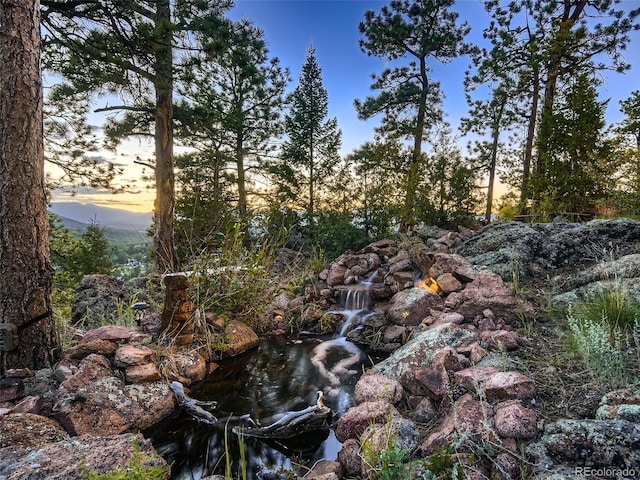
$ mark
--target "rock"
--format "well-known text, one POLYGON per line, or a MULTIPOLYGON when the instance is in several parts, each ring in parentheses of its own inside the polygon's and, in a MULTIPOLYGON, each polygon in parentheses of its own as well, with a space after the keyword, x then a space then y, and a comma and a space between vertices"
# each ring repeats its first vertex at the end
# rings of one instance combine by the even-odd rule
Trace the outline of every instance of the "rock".
POLYGON ((376 467, 377 469, 382 452, 389 449, 394 448, 411 452, 415 450, 418 445, 419 433, 415 424, 407 419, 401 418, 392 419, 388 422, 377 423, 368 426, 360 437, 360 441, 362 453, 362 466, 361 470, 364 478, 368 478, 376 467))
POLYGON ((361 455, 359 442, 354 438, 350 438, 342 442, 342 448, 338 454, 338 460, 343 468, 345 474, 351 476, 356 476, 361 474, 361 455))
POLYGON ((370 425, 376 423, 384 423, 392 417, 401 417, 400 413, 388 401, 369 401, 350 408, 338 421, 336 425, 335 434, 338 441, 343 442, 348 439, 357 439, 365 430, 370 425))
POLYGON ((431 399, 427 397, 420 397, 419 396, 415 397, 418 401, 411 412, 410 415, 415 421, 421 423, 425 423, 429 421, 434 418, 437 414, 437 410, 434 405, 431 399))
POLYGON ((620 419, 635 422, 640 422, 640 389, 626 388, 610 392, 603 396, 601 400, 600 405, 596 413, 596 419, 603 420, 620 419))
POLYGON ((470 392, 477 393, 485 390, 485 385, 488 379, 493 375, 499 372, 497 368, 493 367, 481 367, 476 366, 458 371, 454 373, 454 378, 456 383, 465 387, 470 392))
POLYGON ((343 474, 343 467, 338 461, 322 460, 313 465, 315 466, 305 475, 305 479, 312 480, 339 480, 343 474))
POLYGON ((529 317, 534 315, 533 307, 528 301, 517 299, 509 287, 504 282, 500 276, 488 270, 482 270, 471 283, 467 284, 464 290, 450 294, 445 301, 445 306, 464 315, 465 319, 470 320, 479 315, 486 309, 490 309, 496 316, 507 319, 515 319, 522 315, 529 317))
POLYGON ((150 362, 155 353, 154 351, 147 347, 138 347, 126 344, 117 349, 115 353, 113 362, 115 366, 122 368, 133 366, 139 366, 150 362))
POLYGON ((510 480, 520 478, 521 474, 521 467, 519 459, 509 453, 504 452, 497 455, 492 465, 491 479, 502 480, 510 480))
POLYGON ((151 443, 138 434, 125 434, 111 437, 82 436, 55 442, 22 452, 5 449, 0 449, 0 477, 8 480, 28 478, 55 478, 62 479, 83 478, 87 477, 87 471, 102 475, 116 471, 124 472, 132 463, 137 448, 140 463, 142 468, 162 467, 169 471, 165 460, 156 453, 151 443))
POLYGON ((28 368, 11 368, 6 370, 5 375, 6 378, 15 378, 22 379, 31 377, 35 374, 28 368))
POLYGON ((507 372, 498 372, 491 375, 487 380, 484 386, 488 400, 499 399, 529 399, 534 397, 535 393, 535 386, 533 380, 521 373, 516 371, 511 371, 507 372))
POLYGON ((95 340, 106 340, 117 343, 122 342, 129 343, 146 341, 150 340, 150 336, 141 332, 137 327, 130 327, 119 325, 108 325, 96 328, 85 333, 79 343, 84 343, 91 342, 95 340))
POLYGON ((469 341, 474 338, 474 334, 451 323, 434 326, 416 335, 404 345, 395 351, 387 358, 373 367, 374 371, 399 381, 407 371, 413 372, 420 368, 430 367, 434 352, 446 346, 457 347, 469 341))
MULTIPOLYGON (((31 413, 12 413, 0 417, 0 453, 4 448, 9 447, 17 451, 33 448, 39 448, 47 444, 70 438, 68 434, 54 419, 31 413)), ((0 454, 0 465, 5 457, 0 454)))
POLYGON ((68 348, 64 352, 64 356, 75 360, 81 360, 90 354, 93 353, 99 354, 105 356, 112 356, 117 347, 115 343, 109 340, 103 339, 89 339, 81 342, 68 348))
POLYGON ((383 339, 383 343, 392 343, 397 341, 402 343, 407 334, 407 328, 403 326, 397 325, 390 325, 384 330, 383 339))
POLYGON ((451 273, 447 272, 437 277, 436 280, 443 293, 446 295, 450 293, 458 291, 463 289, 463 284, 451 273))
POLYGON ((375 374, 362 376, 356 384, 354 394, 354 399, 357 404, 370 401, 385 400, 395 405, 399 403, 403 398, 404 391, 402 386, 397 380, 391 379, 383 375, 375 374))
POLYGON ((326 281, 329 286, 335 286, 343 284, 345 279, 345 275, 347 271, 347 267, 333 263, 330 267, 328 271, 326 281))
POLYGON ((39 413, 42 409, 44 400, 42 396, 28 396, 22 400, 11 409, 11 413, 30 413, 35 414, 39 413))
POLYGON ((125 369, 125 376, 128 383, 145 383, 158 381, 162 378, 161 374, 156 364, 152 363, 146 363, 148 364, 130 366, 125 369))
POLYGON ((504 437, 529 440, 536 437, 538 433, 537 422, 537 416, 534 411, 525 407, 518 401, 508 401, 495 406, 495 427, 496 431, 500 436, 504 437))
POLYGON ((256 333, 247 325, 245 323, 238 320, 231 320, 226 323, 223 334, 225 339, 226 347, 223 354, 225 358, 236 356, 240 354, 258 347, 259 343, 259 339, 256 333))
POLYGON ((102 435, 112 435, 135 430, 140 430, 150 427, 171 413, 174 408, 174 398, 165 382, 157 382, 140 385, 125 385, 121 379, 114 377, 108 359, 93 353, 81 361, 77 373, 62 383, 57 392, 54 408, 55 417, 66 430, 75 435, 98 433, 102 435))
POLYGON ((72 306, 72 314, 71 321, 72 325, 81 325, 87 329, 95 328, 106 323, 117 323, 119 313, 126 301, 126 291, 123 283, 113 277, 103 274, 91 274, 83 277, 79 286, 76 290, 72 306))
POLYGON ((169 380, 177 380, 188 386, 203 379, 206 375, 207 371, 207 364, 204 358, 195 350, 188 351, 176 350, 178 351, 168 352, 167 357, 169 359, 167 363, 171 366, 165 369, 169 380))
POLYGON ((469 394, 465 394, 454 402, 451 410, 445 418, 437 431, 433 433, 424 441, 420 447, 422 455, 426 457, 432 455, 437 448, 442 447, 452 442, 457 435, 464 435, 468 437, 480 437, 484 439, 491 438, 493 422, 493 409, 488 403, 476 400, 469 394))
POLYGON ((410 288, 398 292, 391 298, 388 313, 389 318, 395 323, 399 325, 410 326, 415 326, 420 324, 424 318, 428 316, 432 308, 436 308, 442 305, 443 301, 441 296, 429 289, 417 288, 410 288))
POLYGON ((419 395, 423 394, 437 401, 445 397, 449 390, 449 378, 445 368, 441 363, 430 367, 421 368, 415 371, 406 373, 401 379, 403 386, 413 393, 419 395))
POLYGON ((434 256, 434 264, 429 271, 429 276, 438 279, 446 274, 450 274, 456 279, 463 284, 469 283, 475 279, 479 271, 479 270, 475 267, 465 258, 459 255, 443 253, 436 253, 434 256))
POLYGON ((477 343, 472 343, 471 345, 467 345, 456 348, 458 352, 468 357, 470 362, 474 364, 478 363, 481 360, 487 355, 487 351, 483 348, 477 343))
POLYGON ((584 420, 562 419, 545 426, 544 433, 540 441, 527 447, 527 453, 541 465, 558 463, 587 467, 627 468, 636 469, 640 468, 640 424, 623 420, 584 420))
POLYGON ((528 224, 519 222, 497 222, 484 227, 478 234, 455 249, 455 253, 467 258, 472 264, 486 267, 508 281, 513 279, 514 273, 522 279, 531 274, 530 264, 536 259, 537 253, 544 238, 543 233, 528 224))
POLYGON ((24 382, 20 379, 8 378, 0 379, 0 402, 6 402, 16 400, 25 397, 25 391, 24 382))
POLYGON ((432 361, 432 365, 441 365, 448 371, 456 372, 469 366, 469 360, 451 347, 448 346, 435 352, 432 361))
POLYGON ((492 330, 494 331, 487 330, 480 333, 481 340, 486 343, 489 348, 499 351, 512 351, 519 348, 519 338, 518 332, 502 330, 492 330))

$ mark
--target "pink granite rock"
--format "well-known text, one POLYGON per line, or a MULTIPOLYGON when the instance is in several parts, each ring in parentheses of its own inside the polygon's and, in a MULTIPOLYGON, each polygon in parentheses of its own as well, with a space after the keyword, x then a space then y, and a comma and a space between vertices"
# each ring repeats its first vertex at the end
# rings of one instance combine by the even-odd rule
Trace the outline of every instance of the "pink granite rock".
POLYGON ((496 399, 527 399, 532 398, 535 394, 535 386, 533 380, 520 372, 513 371, 507 372, 497 372, 490 376, 485 384, 485 388, 487 399, 491 400, 496 399))
POLYGON ((355 386, 354 397, 357 404, 369 401, 385 400, 393 404, 399 403, 403 399, 404 389, 397 380, 391 379, 383 375, 375 374, 362 376, 355 386))
POLYGON ((337 422, 335 433, 337 439, 341 442, 351 438, 358 438, 369 425, 377 423, 385 423, 392 417, 399 417, 400 414, 395 407, 388 402, 380 401, 372 401, 364 402, 354 407, 351 407, 337 422))
POLYGON ((496 406, 495 421, 495 428, 498 434, 502 437, 507 437, 519 439, 533 439, 538 433, 536 413, 532 410, 525 407, 518 401, 507 401, 496 406))
POLYGON ((155 353, 154 351, 147 347, 141 347, 125 344, 118 348, 115 353, 113 362, 115 366, 123 368, 142 365, 150 362, 155 353))

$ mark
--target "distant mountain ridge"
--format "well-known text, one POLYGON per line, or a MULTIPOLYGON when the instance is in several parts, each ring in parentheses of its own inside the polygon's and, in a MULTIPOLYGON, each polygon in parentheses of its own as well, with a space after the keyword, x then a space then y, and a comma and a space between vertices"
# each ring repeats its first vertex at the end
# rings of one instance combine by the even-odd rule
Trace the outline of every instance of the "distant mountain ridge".
POLYGON ((77 202, 54 202, 49 206, 49 211, 71 222, 77 222, 84 225, 72 228, 70 223, 64 225, 68 228, 75 230, 81 230, 93 220, 97 221, 102 227, 123 230, 138 232, 144 235, 146 231, 152 223, 152 214, 132 212, 122 209, 110 208, 77 202))

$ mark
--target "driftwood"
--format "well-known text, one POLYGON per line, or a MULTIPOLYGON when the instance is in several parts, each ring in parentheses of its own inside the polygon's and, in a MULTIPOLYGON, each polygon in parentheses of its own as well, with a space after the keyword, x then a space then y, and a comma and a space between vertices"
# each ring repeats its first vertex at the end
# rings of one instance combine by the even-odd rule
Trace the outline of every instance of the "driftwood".
POLYGON ((332 415, 332 410, 323 403, 323 393, 319 390, 317 403, 302 410, 298 411, 289 411, 282 415, 278 420, 268 426, 244 427, 241 432, 243 436, 252 437, 263 439, 275 439, 282 440, 291 438, 305 433, 329 429, 330 422, 332 415))
MULTIPOLYGON (((241 431, 243 436, 253 437, 263 439, 272 439, 281 440, 291 438, 304 433, 324 430, 328 430, 332 414, 331 409, 324 404, 322 392, 318 391, 318 398, 316 404, 299 411, 290 411, 285 413, 276 421, 266 426, 262 426, 258 421, 252 419, 249 414, 239 416, 227 417, 219 419, 202 407, 210 408, 215 407, 215 402, 206 402, 193 399, 186 395, 183 385, 179 382, 173 381, 170 386, 176 398, 178 405, 197 420, 211 425, 224 424, 231 422, 244 424, 241 431)), ((240 431, 234 428, 234 433, 240 433, 240 431)))

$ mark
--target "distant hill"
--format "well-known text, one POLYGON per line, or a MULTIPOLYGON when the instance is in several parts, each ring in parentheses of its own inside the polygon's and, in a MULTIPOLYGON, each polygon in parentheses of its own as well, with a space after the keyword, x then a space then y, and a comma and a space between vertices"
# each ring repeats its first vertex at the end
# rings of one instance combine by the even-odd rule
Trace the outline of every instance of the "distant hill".
MULTIPOLYGON (((137 232, 144 236, 146 231, 152 223, 152 214, 132 212, 125 210, 105 207, 77 202, 53 202, 48 210, 72 223, 74 221, 86 225, 95 219, 102 227, 137 232)), ((84 226, 72 230, 82 230, 84 226)), ((66 227, 70 228, 71 223, 66 227)))
MULTIPOLYGON (((104 230, 106 238, 113 244, 140 244, 150 242, 151 238, 146 235, 146 230, 144 231, 129 230, 114 228, 105 226, 101 223, 99 224, 104 230)), ((60 215, 56 214, 60 219, 63 226, 72 233, 75 233, 78 238, 81 235, 88 224, 64 217, 60 215)))

